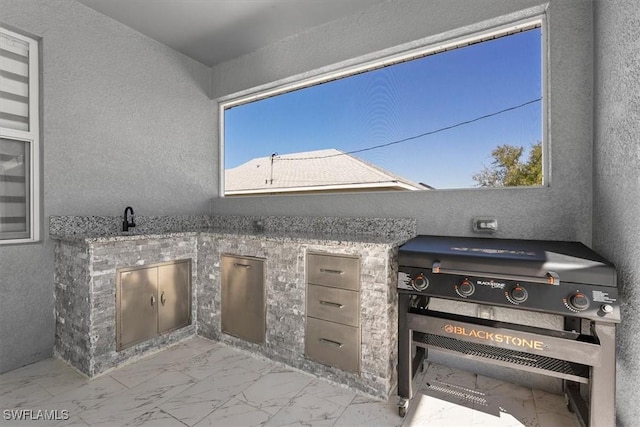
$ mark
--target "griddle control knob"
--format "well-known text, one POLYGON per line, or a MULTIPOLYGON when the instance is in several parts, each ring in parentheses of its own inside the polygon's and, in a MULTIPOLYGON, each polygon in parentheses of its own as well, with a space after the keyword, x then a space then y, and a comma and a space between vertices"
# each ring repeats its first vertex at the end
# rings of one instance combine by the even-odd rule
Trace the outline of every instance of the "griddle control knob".
POLYGON ((473 283, 467 279, 464 279, 460 284, 456 286, 456 290, 458 294, 464 297, 467 297, 471 295, 475 292, 475 287, 473 283))
POLYGON ((429 284, 429 280, 421 274, 420 274, 412 280, 412 287, 417 291, 423 291, 427 288, 429 284))
POLYGON ((528 296, 528 294, 527 290, 523 287, 519 285, 514 287, 510 290, 509 295, 512 301, 516 303, 521 303, 527 300, 528 296))
POLYGON ((614 310, 613 306, 609 304, 603 304, 601 307, 602 312, 606 314, 609 314, 613 312, 614 310))
POLYGON ((588 298, 584 293, 580 292, 575 292, 569 296, 568 301, 569 307, 577 311, 583 311, 589 308, 590 302, 588 298))

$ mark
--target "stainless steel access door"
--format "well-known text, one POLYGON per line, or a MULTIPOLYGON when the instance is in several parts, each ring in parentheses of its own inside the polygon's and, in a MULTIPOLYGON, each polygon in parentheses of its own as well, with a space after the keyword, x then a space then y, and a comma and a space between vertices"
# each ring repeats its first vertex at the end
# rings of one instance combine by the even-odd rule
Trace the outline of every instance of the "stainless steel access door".
POLYGON ((130 271, 122 271, 118 276, 118 302, 119 307, 117 321, 117 349, 120 350, 153 337, 157 335, 157 268, 144 268, 130 271))
POLYGON ((189 261, 182 261, 171 264, 162 265, 157 268, 158 272, 158 333, 161 334, 188 325, 190 322, 191 308, 190 304, 191 300, 191 293, 190 278, 191 274, 189 261))
POLYGON ((265 316, 266 311, 265 302, 265 277, 264 260, 257 258, 222 255, 221 327, 223 332, 251 342, 261 344, 265 342, 266 325, 265 316))

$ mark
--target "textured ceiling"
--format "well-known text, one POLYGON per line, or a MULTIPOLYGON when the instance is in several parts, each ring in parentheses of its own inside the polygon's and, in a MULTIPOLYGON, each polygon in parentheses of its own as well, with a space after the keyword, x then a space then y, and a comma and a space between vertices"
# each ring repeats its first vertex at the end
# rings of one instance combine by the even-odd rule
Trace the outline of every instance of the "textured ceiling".
POLYGON ((82 3, 208 66, 212 66, 254 51, 280 40, 345 16, 358 13, 385 0, 77 0, 82 3))

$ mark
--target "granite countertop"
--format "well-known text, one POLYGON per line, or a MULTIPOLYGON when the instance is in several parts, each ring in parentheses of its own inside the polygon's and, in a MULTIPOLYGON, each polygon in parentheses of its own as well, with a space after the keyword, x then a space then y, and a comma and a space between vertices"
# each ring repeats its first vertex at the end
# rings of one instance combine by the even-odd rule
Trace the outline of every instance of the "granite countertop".
POLYGON ((329 233, 286 231, 277 232, 273 231, 239 230, 235 229, 205 228, 206 229, 177 231, 173 230, 162 231, 155 230, 151 231, 135 230, 128 232, 107 233, 103 232, 55 233, 51 233, 50 237, 55 240, 80 243, 95 244, 154 239, 180 238, 201 235, 226 236, 235 238, 258 239, 287 242, 292 241, 320 242, 325 243, 330 242, 334 243, 347 242, 378 244, 398 245, 403 243, 411 237, 407 236, 383 236, 353 233, 329 233))
POLYGON ((101 244, 126 241, 179 238, 203 235, 226 236, 234 238, 253 239, 287 242, 291 241, 326 244, 330 242, 336 244, 347 242, 376 244, 399 245, 416 235, 416 220, 408 218, 373 218, 238 216, 177 215, 179 216, 139 216, 135 218, 136 226, 127 232, 121 231, 123 217, 107 216, 50 216, 49 231, 51 239, 80 244, 101 244))

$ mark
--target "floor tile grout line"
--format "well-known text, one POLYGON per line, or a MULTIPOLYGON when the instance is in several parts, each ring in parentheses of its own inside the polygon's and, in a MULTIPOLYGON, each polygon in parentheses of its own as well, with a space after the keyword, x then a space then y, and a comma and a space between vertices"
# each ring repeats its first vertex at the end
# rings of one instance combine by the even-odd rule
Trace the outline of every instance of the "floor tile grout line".
POLYGON ((194 426, 198 424, 211 415, 215 412, 223 407, 233 399, 234 399, 236 395, 235 395, 231 397, 223 403, 208 413, 203 417, 192 424, 194 426))
MULTIPOLYGON (((251 386, 248 383, 244 388, 237 393, 232 396, 214 409, 205 416, 199 420, 195 423, 193 425, 197 424, 206 418, 214 412, 221 408, 230 401, 249 387, 251 386)), ((191 386, 182 391, 184 392, 196 386, 202 382, 208 379, 215 374, 215 372, 201 379, 193 378, 196 382, 191 386)), ((170 368, 175 371, 191 377, 191 376, 173 367, 170 368)), ((267 374, 261 374, 254 382, 260 379, 267 374)), ((254 408, 259 410, 259 408, 254 408)))
MULTIPOLYGON (((165 411, 161 408, 158 406, 152 409, 156 409, 160 412, 167 415, 187 427, 191 427, 190 425, 181 420, 169 413, 165 411)), ((198 423, 194 423, 193 425, 197 424, 198 423)))
MULTIPOLYGON (((47 394, 50 395, 46 397, 35 401, 36 402, 30 402, 26 403, 27 405, 34 406, 51 398, 56 396, 50 393, 46 388, 36 382, 33 382, 33 383, 25 385, 16 389, 8 391, 8 392, 4 394, 10 394, 15 393, 16 390, 19 390, 23 388, 30 387, 34 386, 34 385, 38 387, 47 394)), ((25 405, 20 403, 14 408, 17 408, 25 405)), ((6 408, 2 407, 1 409, 3 410, 8 409, 14 409, 12 408, 6 408)))
POLYGON ((120 384, 125 387, 125 390, 121 390, 121 392, 131 389, 131 387, 129 387, 125 384, 115 378, 109 374, 107 376, 112 379, 112 380, 118 382, 116 383, 120 384))
POLYGON ((531 395, 532 395, 531 399, 533 403, 536 420, 538 426, 541 427, 540 416, 538 408, 538 404, 536 396, 536 394, 531 388, 531 395))
POLYGON ((160 368, 161 371, 150 377, 136 384, 129 387, 124 384, 122 384, 130 390, 134 388, 146 383, 165 373, 172 369, 169 367, 160 368))
MULTIPOLYGON (((162 372, 146 380, 131 387, 127 387, 127 386, 121 383, 114 378, 111 378, 115 381, 123 385, 125 389, 119 391, 105 399, 102 403, 103 406, 105 402, 111 401, 117 398, 123 394, 133 390, 137 387, 141 386, 155 379, 160 375, 164 373, 169 371, 169 369, 163 369, 162 372)), ((161 409, 159 406, 160 405, 172 397, 161 399, 161 402, 150 407, 153 409, 161 409)), ((90 424, 90 423, 83 419, 86 423, 90 424)))

